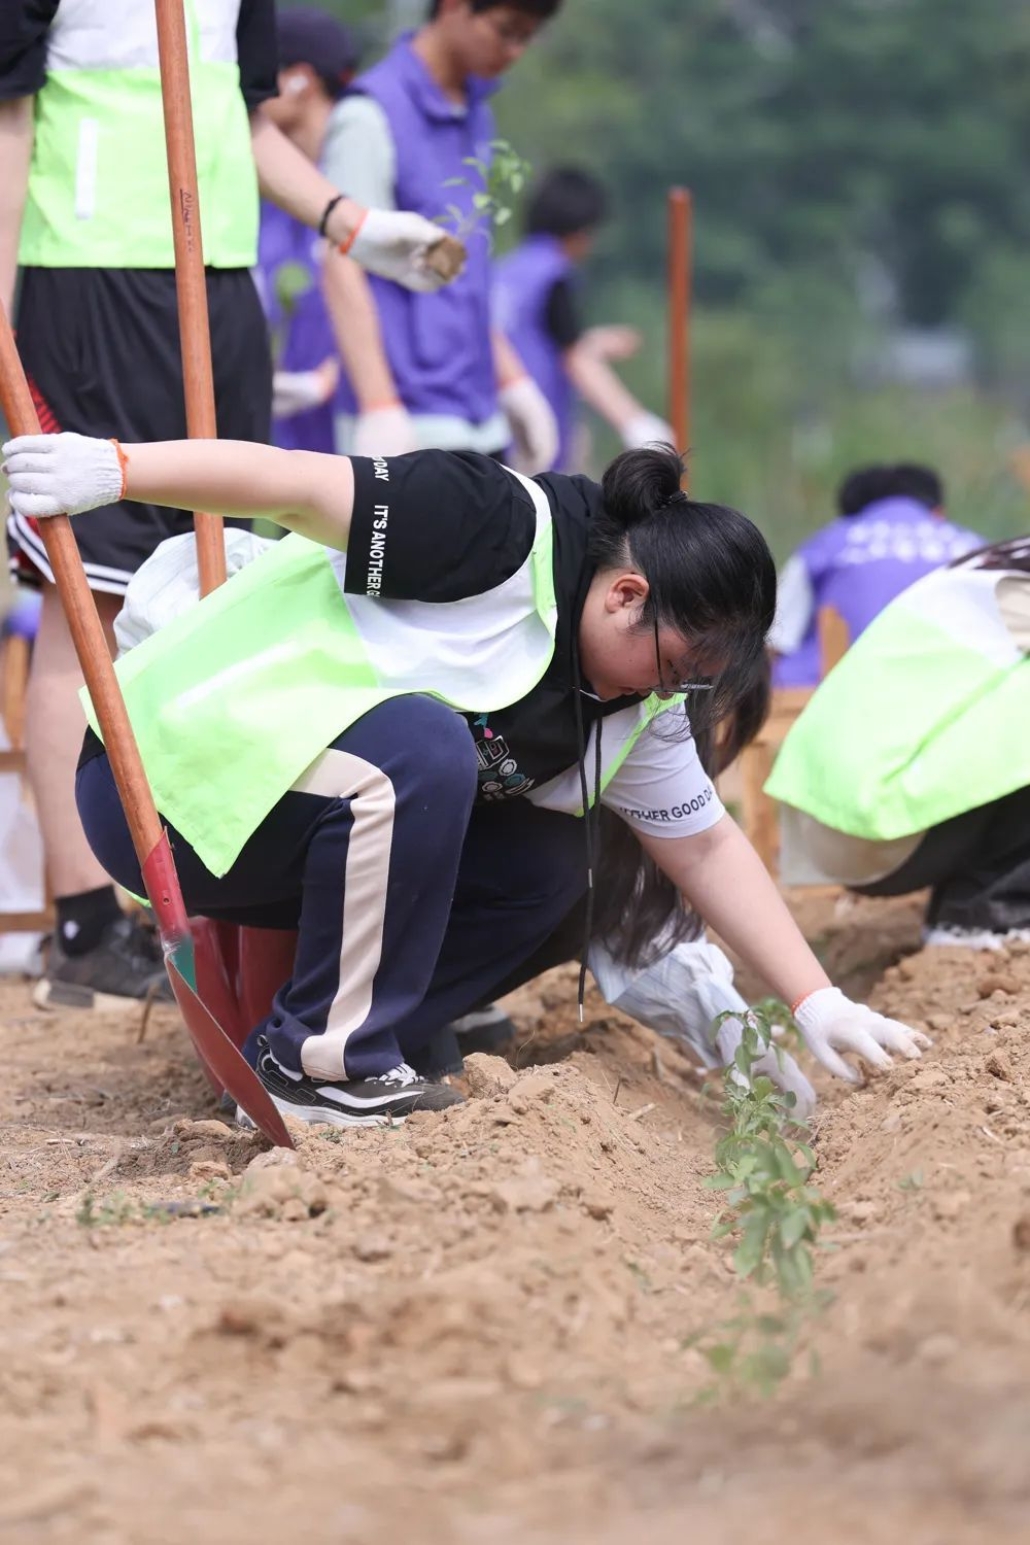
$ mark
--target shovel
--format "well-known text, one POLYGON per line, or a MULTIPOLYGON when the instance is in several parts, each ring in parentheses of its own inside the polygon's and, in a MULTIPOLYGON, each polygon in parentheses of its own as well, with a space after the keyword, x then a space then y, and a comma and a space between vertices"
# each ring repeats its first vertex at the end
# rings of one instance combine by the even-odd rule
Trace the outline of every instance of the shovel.
POLYGON ((674 430, 676 448, 682 455, 690 449, 690 422, 691 412, 689 370, 691 283, 693 209, 691 191, 681 187, 669 188, 667 200, 668 218, 668 344, 669 348, 668 419, 674 430))
MULTIPOLYGON (((227 1090, 274 1145, 293 1147, 286 1125, 259 1079, 196 993, 194 946, 167 833, 162 829, 69 519, 63 515, 40 521, 40 530, 83 673, 98 718, 148 896, 157 922, 166 965, 177 1002, 196 1051, 212 1082, 227 1090)), ((0 404, 13 435, 40 434, 39 422, 6 314, 0 306, 0 404)))

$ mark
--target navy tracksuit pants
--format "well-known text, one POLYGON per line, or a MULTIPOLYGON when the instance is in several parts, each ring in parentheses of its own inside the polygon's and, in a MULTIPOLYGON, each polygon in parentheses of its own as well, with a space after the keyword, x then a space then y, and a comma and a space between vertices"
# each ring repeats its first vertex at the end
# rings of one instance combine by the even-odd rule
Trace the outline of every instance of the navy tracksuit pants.
MULTIPOLYGON (((336 740, 264 819, 224 877, 213 877, 179 833, 168 830, 188 912, 243 924, 300 930, 294 972, 275 997, 271 1016, 253 1031, 245 1049, 254 1061, 258 1034, 267 1034, 273 1054, 285 1068, 320 1079, 362 1078, 384 1072, 423 1049, 441 1027, 484 1001, 553 934, 586 890, 584 828, 578 818, 539 809, 523 799, 475 806, 478 762, 466 721, 433 698, 407 696, 391 700, 360 719, 336 740)), ((142 880, 106 754, 82 765, 75 785, 79 811, 89 842, 103 867, 124 887, 142 894, 142 880)))

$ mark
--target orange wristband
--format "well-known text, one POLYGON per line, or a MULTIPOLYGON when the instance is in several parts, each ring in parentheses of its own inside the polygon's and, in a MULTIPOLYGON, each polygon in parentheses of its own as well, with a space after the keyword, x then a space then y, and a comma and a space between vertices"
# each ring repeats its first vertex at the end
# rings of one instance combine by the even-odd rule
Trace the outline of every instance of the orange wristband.
POLYGON ((368 209, 363 209, 360 218, 344 243, 342 243, 337 247, 341 255, 347 255, 350 251, 369 213, 368 209))
POLYGON ((394 397, 392 398, 384 399, 360 406, 359 411, 361 415, 404 407, 399 398, 394 397))
POLYGON ((110 442, 115 448, 119 463, 122 478, 119 499, 125 499, 127 489, 129 457, 117 438, 112 438, 110 442))

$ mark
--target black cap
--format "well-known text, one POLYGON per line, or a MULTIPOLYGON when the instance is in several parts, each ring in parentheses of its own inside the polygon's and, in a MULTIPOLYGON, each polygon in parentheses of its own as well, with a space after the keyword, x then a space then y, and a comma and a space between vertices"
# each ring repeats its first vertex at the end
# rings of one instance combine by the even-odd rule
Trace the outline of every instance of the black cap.
POLYGON ((341 22, 316 7, 298 7, 279 12, 277 18, 279 69, 285 69, 298 64, 307 64, 318 74, 330 96, 335 99, 344 93, 359 64, 360 51, 353 35, 341 22))

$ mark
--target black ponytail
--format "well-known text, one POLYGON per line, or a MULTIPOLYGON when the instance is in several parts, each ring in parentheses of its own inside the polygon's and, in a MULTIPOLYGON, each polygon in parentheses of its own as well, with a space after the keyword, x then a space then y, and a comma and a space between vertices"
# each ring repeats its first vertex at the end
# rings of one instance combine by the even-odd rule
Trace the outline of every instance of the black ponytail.
MULTIPOLYGON (((776 606, 776 569, 766 541, 751 521, 732 508, 692 500, 681 489, 683 462, 673 447, 654 447, 624 453, 609 466, 602 483, 603 507, 592 523, 589 554, 600 569, 630 566, 648 580, 649 591, 640 626, 668 625, 696 650, 700 659, 720 662, 710 690, 687 694, 686 713, 704 769, 714 778, 756 734, 769 711, 770 677, 765 641, 776 606)), ((595 931, 625 963, 642 967, 680 939, 698 937, 702 920, 684 908, 679 894, 620 820, 605 821, 595 931)), ((683 717, 668 711, 659 722, 655 733, 675 732, 683 717)))

